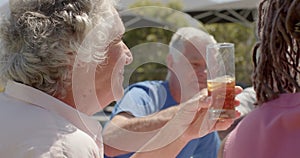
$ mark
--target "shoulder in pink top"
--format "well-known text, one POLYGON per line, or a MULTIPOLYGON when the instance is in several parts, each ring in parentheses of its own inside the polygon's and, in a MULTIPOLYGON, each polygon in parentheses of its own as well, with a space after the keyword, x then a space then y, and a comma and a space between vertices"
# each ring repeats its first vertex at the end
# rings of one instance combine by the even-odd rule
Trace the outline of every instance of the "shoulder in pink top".
POLYGON ((281 94, 279 98, 266 103, 252 112, 247 115, 240 123, 230 134, 227 139, 225 143, 224 152, 224 158, 296 158, 300 157, 300 92, 295 94, 281 94))

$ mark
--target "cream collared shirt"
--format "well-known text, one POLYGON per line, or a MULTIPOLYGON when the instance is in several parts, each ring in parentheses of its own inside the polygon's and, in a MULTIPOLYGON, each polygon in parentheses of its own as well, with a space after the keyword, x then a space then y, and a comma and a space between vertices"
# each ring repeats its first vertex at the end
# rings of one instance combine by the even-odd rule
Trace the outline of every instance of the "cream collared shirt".
POLYGON ((10 81, 6 85, 4 93, 0 93, 0 127, 1 131, 0 136, 0 157, 7 158, 103 158, 103 149, 101 133, 102 128, 98 121, 94 120, 90 117, 80 112, 51 96, 31 87, 10 81))

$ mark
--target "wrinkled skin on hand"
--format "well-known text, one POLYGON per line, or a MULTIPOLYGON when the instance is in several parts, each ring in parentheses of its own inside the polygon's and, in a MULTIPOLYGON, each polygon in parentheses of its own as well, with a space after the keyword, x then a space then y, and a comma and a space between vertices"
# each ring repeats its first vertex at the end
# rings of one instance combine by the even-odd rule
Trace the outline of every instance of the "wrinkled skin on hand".
MULTIPOLYGON (((178 139, 186 143, 193 139, 205 136, 211 132, 217 130, 224 130, 230 127, 230 126, 234 121, 234 119, 224 119, 216 121, 217 120, 210 120, 208 116, 208 110, 211 104, 211 99, 207 93, 207 89, 204 89, 187 101, 178 105, 179 109, 172 119, 163 127, 162 127, 158 133, 141 148, 139 152, 151 151, 162 148, 170 144, 178 139)), ((238 94, 242 92, 242 88, 239 87, 235 87, 235 93, 238 94)), ((239 105, 239 101, 235 100, 235 106, 239 105)), ((239 114, 237 113, 236 117, 239 117, 239 114)))
MULTIPOLYGON (((187 103, 182 104, 180 109, 174 117, 175 118, 172 119, 177 120, 178 126, 180 123, 181 127, 181 128, 186 129, 182 136, 182 139, 189 140, 190 140, 204 136, 212 131, 225 130, 231 126, 231 125, 234 121, 234 119, 232 119, 210 120, 208 116, 208 110, 211 104, 211 98, 207 96, 207 91, 208 90, 204 89, 193 97, 193 98, 186 102, 187 103)), ((235 88, 235 93, 236 95, 242 92, 242 88, 237 86, 235 88)), ((234 103, 235 107, 239 105, 239 101, 235 99, 234 103)), ((240 115, 237 111, 236 113, 236 117, 237 119, 240 115)))

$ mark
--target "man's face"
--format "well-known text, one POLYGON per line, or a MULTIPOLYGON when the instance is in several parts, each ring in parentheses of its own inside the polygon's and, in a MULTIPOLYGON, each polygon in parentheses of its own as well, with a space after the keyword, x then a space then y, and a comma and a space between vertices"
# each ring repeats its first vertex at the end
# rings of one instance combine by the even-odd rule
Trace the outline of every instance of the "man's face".
POLYGON ((184 52, 182 52, 182 55, 179 55, 179 60, 173 62, 173 70, 178 79, 180 84, 182 97, 191 97, 202 89, 207 87, 207 75, 205 57, 205 52, 206 48, 206 44, 202 44, 197 46, 197 49, 192 43, 188 42, 184 42, 184 52))

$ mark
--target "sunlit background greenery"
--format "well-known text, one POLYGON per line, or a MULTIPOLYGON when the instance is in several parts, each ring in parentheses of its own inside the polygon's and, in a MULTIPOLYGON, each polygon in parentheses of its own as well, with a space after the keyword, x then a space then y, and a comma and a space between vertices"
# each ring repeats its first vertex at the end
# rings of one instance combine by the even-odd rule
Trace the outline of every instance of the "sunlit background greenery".
MULTIPOLYGON (((251 60, 251 50, 255 42, 254 23, 250 25, 246 26, 240 24, 234 23, 226 23, 206 24, 202 24, 200 21, 198 28, 205 30, 214 36, 218 42, 229 42, 235 44, 236 74, 236 81, 244 86, 248 86, 251 85, 251 75, 253 67, 251 60)), ((163 44, 168 45, 169 42, 173 33, 173 32, 166 29, 160 28, 152 28, 141 28, 130 30, 126 32, 123 39, 130 49, 134 50, 134 47, 144 43, 154 42, 163 44)), ((145 80, 164 80, 166 76, 167 71, 167 67, 163 64, 153 62, 149 62, 142 65, 135 65, 134 63, 126 67, 126 69, 129 75, 127 78, 129 80, 129 84, 145 80), (133 69, 136 70, 132 73, 129 73, 128 71, 133 69)), ((168 23, 172 26, 188 26, 188 22, 184 18, 166 11, 162 12, 157 11, 153 11, 153 9, 144 9, 140 12, 136 13, 140 15, 153 17, 159 20, 163 20, 163 22, 168 23)), ((149 0, 139 0, 134 4, 130 7, 132 8, 144 6, 156 6, 172 8, 178 10, 182 10, 182 5, 180 1, 175 0, 165 4, 157 2, 153 2, 149 0)), ((163 46, 161 50, 156 50, 161 56, 158 58, 163 62, 166 56, 167 51, 163 46)), ((141 57, 135 57, 134 60, 142 60, 141 57)))

